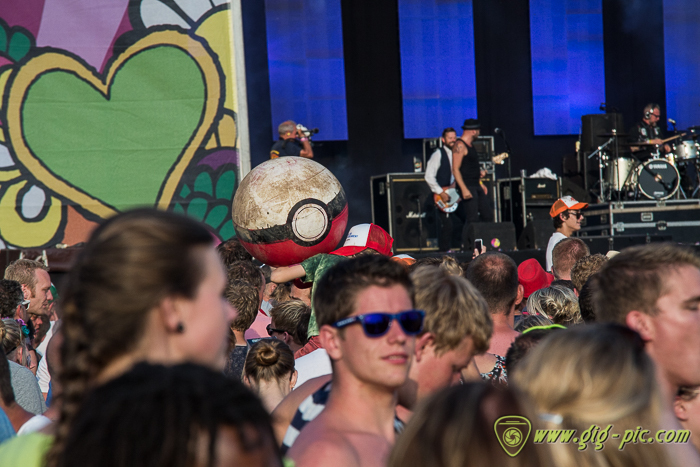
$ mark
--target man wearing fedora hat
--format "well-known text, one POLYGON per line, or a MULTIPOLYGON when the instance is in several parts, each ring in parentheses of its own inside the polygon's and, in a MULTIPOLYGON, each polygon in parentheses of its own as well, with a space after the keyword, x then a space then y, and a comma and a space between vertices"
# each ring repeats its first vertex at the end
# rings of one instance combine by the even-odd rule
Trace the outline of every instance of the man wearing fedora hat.
MULTIPOLYGON (((486 173, 480 169, 478 155, 472 145, 473 141, 480 133, 480 122, 475 119, 466 119, 462 125, 463 133, 461 137, 457 139, 453 147, 453 173, 466 213, 466 220, 463 232, 463 239, 470 223, 479 221, 486 222, 494 222, 493 210, 486 186, 479 181, 486 173)), ((464 245, 465 250, 470 245, 464 245)))

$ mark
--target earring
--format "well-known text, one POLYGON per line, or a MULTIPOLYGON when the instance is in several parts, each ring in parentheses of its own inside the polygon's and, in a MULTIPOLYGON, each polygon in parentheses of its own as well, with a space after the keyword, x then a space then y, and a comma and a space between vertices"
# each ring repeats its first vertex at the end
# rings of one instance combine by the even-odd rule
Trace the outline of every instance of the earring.
POLYGON ((180 334, 184 333, 185 329, 183 324, 184 323, 180 322, 176 325, 175 332, 180 334))

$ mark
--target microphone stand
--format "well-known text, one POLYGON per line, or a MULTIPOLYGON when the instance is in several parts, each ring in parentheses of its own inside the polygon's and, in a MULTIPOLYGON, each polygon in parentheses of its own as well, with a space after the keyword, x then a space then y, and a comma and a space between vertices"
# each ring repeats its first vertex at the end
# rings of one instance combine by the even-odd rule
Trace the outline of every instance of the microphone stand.
POLYGON ((513 205, 514 201, 514 195, 512 189, 512 171, 511 164, 512 154, 511 149, 508 143, 503 130, 502 129, 498 132, 502 138, 505 145, 506 151, 509 155, 507 159, 508 182, 510 198, 509 207, 509 211, 510 221, 514 223, 513 205))
POLYGON ((606 188, 604 184, 603 175, 603 156, 602 151, 613 142, 616 137, 612 137, 605 143, 597 148, 597 150, 592 153, 588 156, 588 159, 592 159, 593 157, 598 156, 599 166, 599 178, 600 190, 601 194, 600 199, 604 202, 611 201, 607 197, 605 192, 606 188))

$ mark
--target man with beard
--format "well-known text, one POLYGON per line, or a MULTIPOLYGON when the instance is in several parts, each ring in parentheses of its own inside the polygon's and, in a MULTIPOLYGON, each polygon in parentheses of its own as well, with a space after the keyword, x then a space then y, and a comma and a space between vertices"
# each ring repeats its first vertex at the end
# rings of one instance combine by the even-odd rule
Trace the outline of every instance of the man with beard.
POLYGON ((6 268, 4 278, 16 281, 20 283, 25 299, 29 300, 27 311, 34 327, 36 329, 41 325, 42 321, 49 321, 49 309, 50 303, 53 299, 51 291, 51 281, 47 267, 42 263, 38 261, 27 259, 20 259, 13 262, 6 268))
MULTIPOLYGON (((452 128, 445 128, 442 133, 442 146, 435 150, 430 157, 426 165, 425 180, 433 193, 437 196, 436 201, 438 205, 439 221, 439 247, 442 252, 450 250, 455 230, 453 224, 454 216, 458 217, 463 223, 465 219, 463 209, 458 208, 453 212, 445 212, 439 203, 446 207, 450 199, 448 191, 455 188, 455 181, 452 171, 452 150, 456 137, 456 131, 452 128)), ((461 233, 461 228, 456 231, 461 233)))

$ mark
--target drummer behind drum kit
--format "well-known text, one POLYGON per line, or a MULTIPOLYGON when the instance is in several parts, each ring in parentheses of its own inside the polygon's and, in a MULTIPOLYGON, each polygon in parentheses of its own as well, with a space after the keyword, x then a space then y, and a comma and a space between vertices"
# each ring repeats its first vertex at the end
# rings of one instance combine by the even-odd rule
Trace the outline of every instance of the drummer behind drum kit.
POLYGON ((698 127, 693 127, 688 130, 690 139, 682 139, 687 133, 678 134, 663 140, 658 144, 647 142, 630 142, 618 140, 629 135, 614 130, 610 133, 599 134, 600 137, 610 137, 608 141, 587 157, 597 157, 599 170, 600 202, 615 200, 636 200, 642 197, 657 200, 664 200, 675 197, 692 198, 698 191, 697 181, 700 177, 700 145, 697 141, 700 135, 696 134, 698 127), (691 195, 687 196, 681 185, 680 168, 687 174, 692 173, 690 177, 695 186, 691 195), (650 160, 640 161, 628 148, 650 149, 652 156, 650 160), (664 154, 663 148, 666 143, 672 143, 672 152, 664 154))

